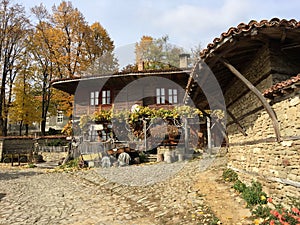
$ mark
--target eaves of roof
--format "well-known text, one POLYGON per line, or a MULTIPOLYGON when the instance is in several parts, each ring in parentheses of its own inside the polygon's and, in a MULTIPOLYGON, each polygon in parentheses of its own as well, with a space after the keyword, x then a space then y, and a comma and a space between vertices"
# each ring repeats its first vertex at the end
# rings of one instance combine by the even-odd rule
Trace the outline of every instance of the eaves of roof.
POLYGON ((246 35, 247 33, 252 34, 250 33, 255 32, 255 29, 260 28, 280 27, 289 28, 299 28, 300 26, 300 21, 297 21, 294 19, 289 20, 283 19, 274 18, 270 20, 262 20, 258 22, 259 21, 251 20, 248 24, 242 23, 240 23, 237 27, 233 27, 229 28, 227 32, 222 33, 220 37, 219 38, 215 38, 212 43, 208 44, 207 48, 203 49, 200 54, 200 58, 204 59, 224 43, 231 39, 232 37, 242 35, 246 35))
POLYGON ((271 99, 277 96, 281 96, 285 94, 287 89, 295 89, 295 85, 300 85, 300 74, 297 74, 299 75, 293 77, 289 79, 278 83, 274 85, 270 88, 264 91, 263 94, 266 98, 271 98, 271 99))

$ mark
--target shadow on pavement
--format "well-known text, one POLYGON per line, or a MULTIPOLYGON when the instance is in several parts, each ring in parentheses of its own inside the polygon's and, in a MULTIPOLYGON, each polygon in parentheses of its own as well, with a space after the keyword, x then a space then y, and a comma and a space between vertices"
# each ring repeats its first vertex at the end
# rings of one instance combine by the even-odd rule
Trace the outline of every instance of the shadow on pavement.
MULTIPOLYGON (((23 177, 35 176, 36 175, 42 174, 42 172, 30 171, 13 170, 7 170, 5 171, 1 171, 0 174, 0 181, 15 179, 17 179, 23 177)), ((0 194, 0 199, 1 197, 1 192, 0 194)))

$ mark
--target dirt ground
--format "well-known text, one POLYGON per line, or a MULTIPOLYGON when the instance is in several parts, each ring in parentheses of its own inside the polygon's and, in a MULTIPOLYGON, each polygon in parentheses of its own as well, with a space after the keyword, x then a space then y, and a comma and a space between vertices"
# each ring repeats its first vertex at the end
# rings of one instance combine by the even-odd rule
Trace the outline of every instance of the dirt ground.
POLYGON ((197 173, 196 177, 200 182, 196 182, 196 187, 200 193, 204 195, 206 202, 209 205, 213 212, 219 219, 223 224, 234 225, 238 225, 253 224, 251 218, 251 214, 250 210, 246 207, 246 203, 234 190, 231 183, 227 183, 222 179, 222 175, 223 171, 226 168, 224 160, 219 165, 215 165, 201 173, 197 173))

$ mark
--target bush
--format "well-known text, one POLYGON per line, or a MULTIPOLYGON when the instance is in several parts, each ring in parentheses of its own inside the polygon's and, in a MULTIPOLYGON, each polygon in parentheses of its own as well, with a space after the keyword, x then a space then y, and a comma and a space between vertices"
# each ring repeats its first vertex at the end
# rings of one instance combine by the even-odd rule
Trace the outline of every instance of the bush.
POLYGON ((32 163, 30 163, 26 166, 29 168, 35 168, 37 166, 32 163))
POLYGON ((270 214, 271 208, 265 205, 258 205, 255 209, 251 211, 252 215, 254 215, 259 218, 266 218, 270 216, 270 214))
POLYGON ((247 186, 242 193, 242 195, 243 199, 247 202, 247 206, 250 207, 252 207, 258 204, 266 204, 267 202, 267 197, 266 193, 262 191, 262 185, 258 182, 252 181, 251 186, 247 186))
POLYGON ((246 189, 246 185, 242 182, 239 180, 238 180, 234 183, 233 187, 235 190, 241 193, 246 189))
POLYGON ((47 133, 47 135, 56 135, 62 133, 58 130, 56 130, 50 127, 47 133))
POLYGON ((47 146, 63 146, 64 144, 63 140, 59 139, 56 139, 52 140, 46 143, 47 146))
POLYGON ((66 164, 62 165, 59 166, 59 169, 67 170, 72 169, 70 170, 82 168, 85 165, 82 165, 82 161, 78 158, 73 159, 69 160, 66 164))
POLYGON ((234 182, 238 180, 238 176, 236 172, 229 168, 230 169, 226 169, 225 172, 224 170, 222 176, 224 180, 230 182, 234 182))

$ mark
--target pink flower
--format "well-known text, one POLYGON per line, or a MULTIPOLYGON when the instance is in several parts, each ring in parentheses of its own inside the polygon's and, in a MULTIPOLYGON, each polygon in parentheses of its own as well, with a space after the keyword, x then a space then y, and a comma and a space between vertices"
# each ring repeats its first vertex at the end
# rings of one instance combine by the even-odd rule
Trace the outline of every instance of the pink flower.
POLYGON ((271 197, 270 197, 266 200, 270 203, 272 203, 272 201, 273 201, 271 197))
POLYGON ((270 213, 276 217, 278 217, 279 213, 279 212, 275 210, 271 210, 270 213))
POLYGON ((271 220, 270 223, 270 225, 275 225, 275 224, 274 220, 271 220))
POLYGON ((298 208, 294 207, 291 209, 294 213, 299 214, 300 214, 300 212, 298 208))

